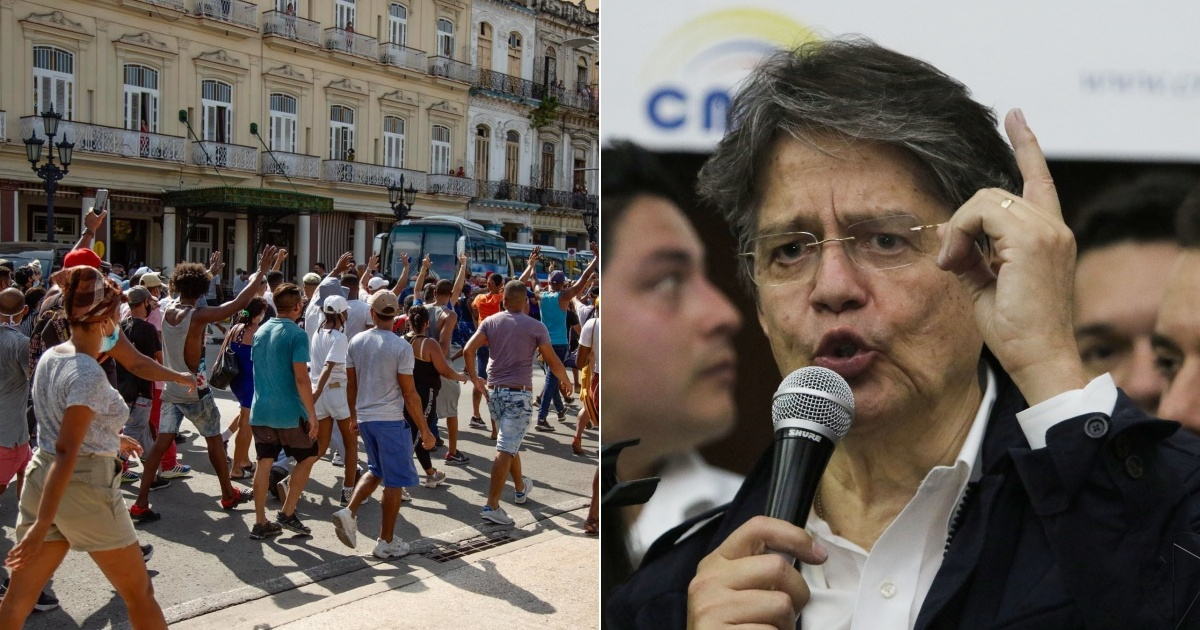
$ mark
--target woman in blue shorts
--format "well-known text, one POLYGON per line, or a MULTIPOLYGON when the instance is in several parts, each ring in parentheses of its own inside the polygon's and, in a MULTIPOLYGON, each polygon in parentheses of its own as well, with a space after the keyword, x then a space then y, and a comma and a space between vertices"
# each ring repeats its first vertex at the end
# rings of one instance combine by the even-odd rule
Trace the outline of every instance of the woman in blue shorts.
POLYGON ((247 307, 235 317, 235 324, 228 332, 230 340, 229 346, 238 357, 239 373, 230 384, 230 388, 240 404, 239 415, 228 431, 236 433, 233 460, 230 470, 230 479, 247 479, 254 472, 254 464, 249 455, 252 435, 249 425, 250 408, 254 395, 253 366, 251 352, 254 335, 265 316, 266 302, 262 296, 253 297, 247 307))

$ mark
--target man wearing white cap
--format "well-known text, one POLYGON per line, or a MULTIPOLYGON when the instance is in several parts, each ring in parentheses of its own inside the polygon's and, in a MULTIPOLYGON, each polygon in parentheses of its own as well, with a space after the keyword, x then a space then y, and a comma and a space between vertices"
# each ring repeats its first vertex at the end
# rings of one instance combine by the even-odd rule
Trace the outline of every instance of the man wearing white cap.
POLYGON ((368 294, 373 294, 377 291, 388 287, 388 283, 387 280, 381 277, 373 277, 367 283, 368 294))
POLYGON ((326 298, 323 306, 324 322, 311 338, 309 371, 312 384, 315 412, 318 419, 317 456, 322 457, 329 445, 335 420, 344 446, 344 463, 345 475, 340 501, 343 506, 347 504, 353 491, 357 475, 357 438, 354 427, 356 423, 348 405, 346 393, 346 361, 348 341, 342 330, 349 310, 348 302, 340 294, 326 298))

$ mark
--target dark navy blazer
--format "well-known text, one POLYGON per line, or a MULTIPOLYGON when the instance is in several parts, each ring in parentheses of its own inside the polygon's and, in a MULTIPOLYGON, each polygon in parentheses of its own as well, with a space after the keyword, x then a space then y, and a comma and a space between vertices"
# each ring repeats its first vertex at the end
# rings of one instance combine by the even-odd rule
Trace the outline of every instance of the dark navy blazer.
MULTIPOLYGON (((1180 629, 1200 630, 1200 543, 1200 438, 1179 429, 1178 423, 1146 417, 1122 392, 1112 415, 1094 414, 1064 420, 1048 430, 1046 448, 1031 450, 1015 416, 1027 406, 1021 393, 995 364, 997 396, 982 445, 981 476, 970 485, 941 566, 920 611, 916 629, 1180 629)), ((699 561, 715 549, 733 530, 764 510, 771 457, 769 450, 756 464, 732 503, 671 530, 651 547, 638 571, 611 597, 604 614, 605 628, 663 630, 686 628, 687 589, 699 561), (702 522, 700 529, 689 536, 682 535, 702 522)))

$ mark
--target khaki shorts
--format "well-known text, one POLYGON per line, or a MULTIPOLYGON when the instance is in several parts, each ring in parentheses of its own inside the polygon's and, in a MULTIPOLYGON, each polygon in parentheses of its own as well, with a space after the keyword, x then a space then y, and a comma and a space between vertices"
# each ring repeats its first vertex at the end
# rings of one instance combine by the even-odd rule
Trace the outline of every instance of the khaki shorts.
POLYGON ((441 385, 440 390, 437 395, 436 406, 436 416, 443 419, 458 416, 458 410, 459 400, 461 393, 461 382, 441 377, 441 385))
MULTIPOLYGON (((53 523, 48 530, 45 541, 67 541, 74 551, 95 552, 121 549, 138 542, 134 527, 119 488, 122 465, 117 457, 80 454, 77 459, 74 471, 60 503, 53 523)), ((19 512, 15 536, 19 541, 33 524, 36 519, 47 476, 55 456, 39 449, 26 472, 26 480, 19 504, 19 512)))

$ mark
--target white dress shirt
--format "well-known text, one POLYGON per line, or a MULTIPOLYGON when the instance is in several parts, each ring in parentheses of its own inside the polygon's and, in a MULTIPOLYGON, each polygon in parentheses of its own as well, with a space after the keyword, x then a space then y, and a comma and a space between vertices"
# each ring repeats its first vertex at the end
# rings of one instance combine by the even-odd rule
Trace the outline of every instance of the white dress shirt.
MULTIPOLYGON (((936 466, 927 474, 912 499, 878 539, 870 552, 842 537, 833 534, 828 524, 812 510, 806 530, 829 551, 829 559, 822 565, 802 565, 801 571, 812 595, 801 616, 802 627, 826 630, 898 630, 912 628, 943 558, 950 522, 969 481, 980 476, 980 457, 984 434, 997 394, 994 374, 988 367, 986 387, 981 405, 955 462, 949 466, 936 466)), ((1044 448, 1046 431, 1058 422, 1087 413, 1112 413, 1118 392, 1108 373, 1091 381, 1084 389, 1066 392, 1017 414, 1018 423, 1033 449, 1044 448)))
POLYGON ((727 503, 733 499, 741 485, 743 477, 728 471, 707 464, 697 452, 691 451, 671 457, 667 460, 659 474, 660 481, 654 494, 643 507, 636 520, 629 529, 627 541, 633 566, 637 566, 652 543, 665 532, 688 519, 710 509, 727 503))

